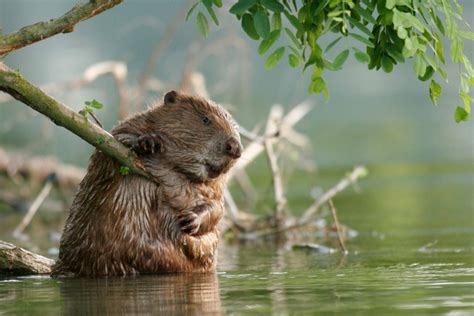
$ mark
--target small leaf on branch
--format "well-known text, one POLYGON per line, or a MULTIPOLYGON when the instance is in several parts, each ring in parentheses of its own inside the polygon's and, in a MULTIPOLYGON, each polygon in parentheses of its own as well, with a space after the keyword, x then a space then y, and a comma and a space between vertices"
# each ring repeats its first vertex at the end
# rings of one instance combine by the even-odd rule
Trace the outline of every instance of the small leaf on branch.
POLYGON ((91 107, 97 109, 101 109, 103 108, 103 104, 94 99, 91 101, 86 101, 85 104, 86 106, 91 107))
POLYGON ((341 68, 347 59, 349 55, 349 49, 346 49, 337 55, 334 60, 333 63, 334 68, 339 69, 341 68))
POLYGON ((460 123, 462 121, 468 121, 469 119, 469 114, 464 108, 457 106, 456 110, 455 111, 454 116, 456 123, 460 123))
POLYGON ((442 92, 442 87, 434 80, 432 80, 430 84, 429 91, 431 100, 434 105, 437 105, 438 98, 441 96, 442 92))
POLYGON ((256 30, 254 25, 254 21, 252 15, 248 14, 244 14, 242 17, 242 27, 243 29, 249 37, 255 40, 258 40, 260 37, 256 30))
POLYGON ((199 32, 205 37, 207 37, 209 32, 209 27, 207 19, 202 12, 199 12, 197 16, 197 17, 196 21, 199 32))
POLYGON ((240 15, 244 13, 249 9, 255 4, 256 0, 240 0, 230 8, 229 12, 235 15, 240 15))
POLYGON ((269 56, 265 62, 264 65, 267 70, 269 70, 276 66, 276 65, 283 56, 285 51, 285 47, 281 47, 277 49, 270 55, 269 56))
POLYGON ((276 30, 271 32, 267 39, 263 40, 260 45, 258 49, 258 53, 261 55, 268 51, 269 48, 279 39, 280 35, 280 30, 276 30))
POLYGON ((270 22, 268 16, 264 11, 260 10, 253 15, 254 21, 255 30, 256 30, 258 35, 263 38, 265 39, 269 36, 270 30, 270 22))

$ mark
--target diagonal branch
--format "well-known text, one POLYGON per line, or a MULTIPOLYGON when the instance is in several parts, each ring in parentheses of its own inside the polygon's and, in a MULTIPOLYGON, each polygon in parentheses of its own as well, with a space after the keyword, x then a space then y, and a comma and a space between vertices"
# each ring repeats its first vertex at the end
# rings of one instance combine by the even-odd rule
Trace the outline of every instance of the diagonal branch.
POLYGON ((35 24, 21 28, 20 30, 4 35, 0 36, 0 55, 2 55, 50 37, 60 33, 68 33, 73 31, 76 24, 82 21, 90 18, 121 3, 124 0, 90 0, 88 3, 76 5, 69 11, 60 17, 46 22, 39 22, 35 24))
POLYGON ((0 61, 0 91, 4 91, 33 109, 41 113, 52 120, 56 125, 61 126, 69 130, 109 156, 112 157, 135 173, 148 177, 136 155, 126 147, 115 139, 112 135, 98 126, 90 122, 83 116, 56 100, 22 77, 21 74, 10 69, 0 61))

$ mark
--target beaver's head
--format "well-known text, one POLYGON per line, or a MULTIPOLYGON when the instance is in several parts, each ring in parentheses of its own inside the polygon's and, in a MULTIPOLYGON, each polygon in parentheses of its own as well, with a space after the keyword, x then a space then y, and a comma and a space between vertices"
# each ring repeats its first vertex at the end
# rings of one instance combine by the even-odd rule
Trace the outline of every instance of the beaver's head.
POLYGON ((187 176, 190 180, 202 182, 215 178, 227 172, 241 155, 242 149, 239 133, 238 126, 227 111, 217 104, 205 98, 192 96, 172 91, 165 95, 163 105, 157 107, 155 113, 159 118, 159 126, 156 127, 159 134, 163 136, 163 146, 160 158, 165 160, 174 170, 187 176))

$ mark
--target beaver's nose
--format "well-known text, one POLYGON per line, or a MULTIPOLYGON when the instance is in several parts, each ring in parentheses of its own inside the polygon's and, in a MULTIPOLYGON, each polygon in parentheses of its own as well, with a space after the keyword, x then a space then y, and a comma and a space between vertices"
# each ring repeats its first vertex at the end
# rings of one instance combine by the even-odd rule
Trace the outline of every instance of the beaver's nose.
POLYGON ((238 140, 236 138, 232 137, 227 142, 225 146, 225 152, 230 156, 235 159, 240 157, 242 152, 242 146, 238 140))

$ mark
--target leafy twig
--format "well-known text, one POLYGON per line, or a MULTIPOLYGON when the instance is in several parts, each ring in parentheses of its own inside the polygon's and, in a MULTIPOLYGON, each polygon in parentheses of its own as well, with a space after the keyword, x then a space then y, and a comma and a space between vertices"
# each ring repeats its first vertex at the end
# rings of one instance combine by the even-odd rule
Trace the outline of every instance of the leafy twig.
POLYGON ((149 174, 145 172, 143 166, 134 153, 119 142, 110 134, 98 126, 90 123, 85 117, 66 106, 45 93, 40 89, 25 79, 17 72, 13 71, 0 61, 0 91, 4 91, 20 101, 51 119, 56 125, 64 127, 83 139, 109 156, 114 158, 123 165, 129 167, 132 172, 149 178, 149 174))

